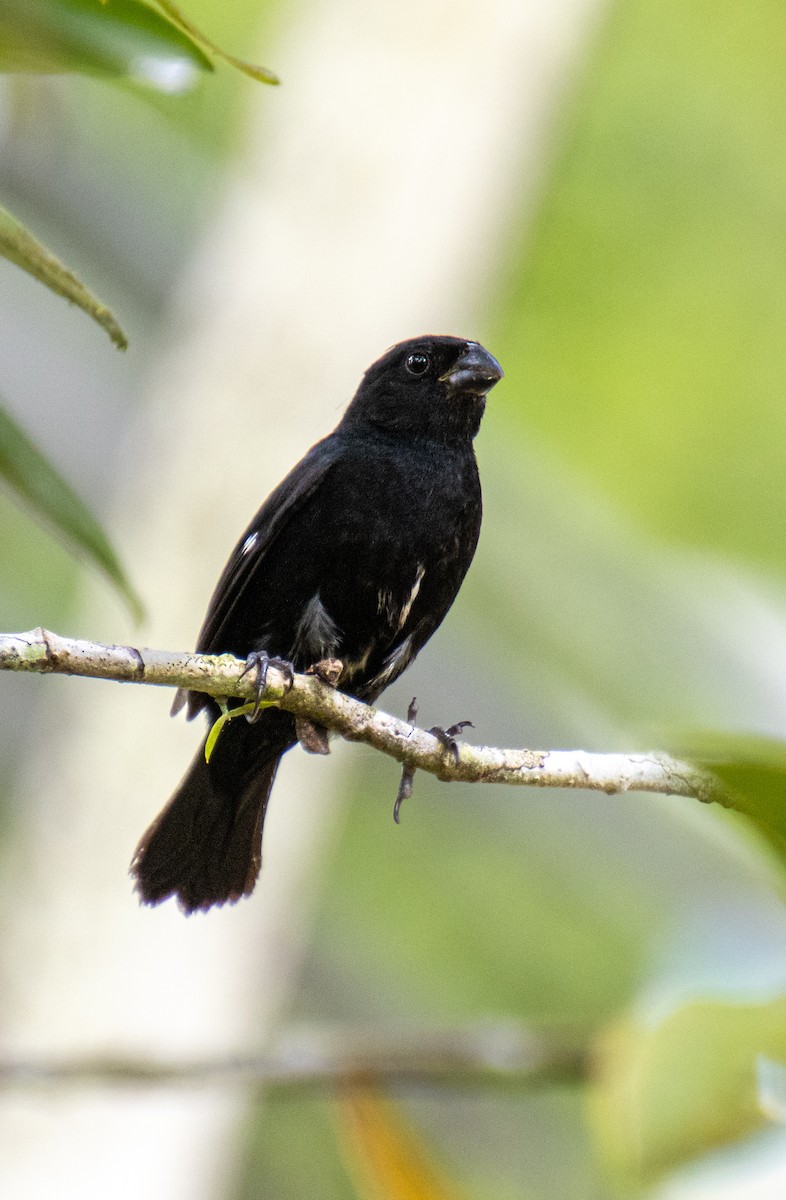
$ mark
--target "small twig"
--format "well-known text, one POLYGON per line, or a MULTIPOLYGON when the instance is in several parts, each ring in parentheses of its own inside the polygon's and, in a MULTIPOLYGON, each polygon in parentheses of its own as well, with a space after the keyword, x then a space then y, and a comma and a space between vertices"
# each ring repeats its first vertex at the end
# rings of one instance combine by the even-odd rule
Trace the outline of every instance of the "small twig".
MULTIPOLYGON (((425 770, 441 780, 597 790, 610 794, 634 791, 679 795, 734 807, 719 782, 709 773, 661 752, 630 754, 602 754, 579 751, 543 751, 462 745, 455 760, 436 737, 330 687, 314 676, 296 674, 290 687, 285 673, 270 665, 262 699, 342 734, 347 740, 365 742, 405 765, 408 771, 425 770)), ((165 652, 66 639, 39 628, 22 634, 0 634, 0 669, 45 673, 59 673, 196 690, 217 697, 238 697, 248 701, 255 698, 255 681, 244 674, 246 663, 229 655, 213 656, 165 652)))
POLYGON ((46 1084, 169 1087, 220 1085, 262 1086, 283 1090, 330 1088, 359 1077, 393 1083, 422 1083, 451 1085, 541 1087, 565 1081, 581 1081, 588 1076, 587 1038, 574 1028, 544 1034, 517 1023, 481 1025, 449 1030, 358 1033, 342 1033, 328 1030, 290 1031, 271 1052, 176 1062, 130 1056, 88 1055, 65 1059, 56 1057, 0 1061, 0 1090, 46 1084))

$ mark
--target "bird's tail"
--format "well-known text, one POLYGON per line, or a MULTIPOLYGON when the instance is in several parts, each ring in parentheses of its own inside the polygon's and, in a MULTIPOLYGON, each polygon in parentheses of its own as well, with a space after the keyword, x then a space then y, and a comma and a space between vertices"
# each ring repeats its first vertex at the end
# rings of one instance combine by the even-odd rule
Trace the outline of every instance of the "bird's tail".
MULTIPOLYGON (((142 903, 155 905, 174 895, 183 911, 189 913, 236 901, 252 892, 260 870, 262 830, 268 801, 282 752, 294 742, 294 734, 282 740, 239 719, 230 723, 221 734, 210 763, 205 762, 204 743, 168 804, 146 831, 137 848, 130 868, 142 903)), ((259 723, 267 725, 272 712, 259 723)), ((277 711, 276 717, 289 716, 277 711)))

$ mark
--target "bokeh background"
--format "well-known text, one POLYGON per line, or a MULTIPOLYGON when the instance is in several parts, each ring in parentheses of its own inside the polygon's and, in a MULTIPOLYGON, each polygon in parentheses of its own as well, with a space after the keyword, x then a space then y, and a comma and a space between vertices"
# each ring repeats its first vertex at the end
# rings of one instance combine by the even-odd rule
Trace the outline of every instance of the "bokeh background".
MULTIPOLYGON (((0 626, 181 649, 192 646, 213 584, 234 541, 261 500, 306 447, 331 429, 366 366, 394 340, 430 330, 477 337, 501 360, 507 378, 493 393, 478 444, 486 517, 476 562, 447 623, 383 705, 401 715, 415 693, 424 725, 471 717, 476 741, 513 746, 691 750, 705 739, 786 738, 786 352, 786 10, 765 0, 677 3, 673 0, 490 0, 484 5, 416 0, 263 0, 188 0, 187 13, 226 49, 263 62, 283 77, 280 90, 257 84, 222 63, 183 96, 79 75, 0 78, 0 198, 110 304, 131 339, 122 356, 84 315, 0 260, 0 397, 101 518, 148 612, 140 630, 110 587, 81 566, 5 494, 0 495, 0 626)), ((384 1090, 443 1178, 443 1197, 590 1200, 644 1195, 662 1200, 763 1200, 786 1192, 786 917, 782 859, 740 818, 684 800, 441 785, 420 775, 398 828, 390 820, 398 769, 365 747, 336 745, 329 760, 287 756, 269 815, 261 884, 243 906, 186 920, 170 906, 140 912, 125 872, 137 838, 173 788, 198 738, 196 729, 167 719, 168 695, 79 679, 0 677, 0 1052, 5 1063, 114 1055, 180 1064, 268 1049, 293 1031, 317 1048, 337 1030, 373 1037, 485 1029, 493 1039, 524 1026, 588 1048, 585 1078, 559 1084, 399 1083, 384 1090)), ((436 1195, 367 1184, 330 1091, 18 1081, 0 1089, 0 1190, 7 1195, 271 1198, 436 1195)))

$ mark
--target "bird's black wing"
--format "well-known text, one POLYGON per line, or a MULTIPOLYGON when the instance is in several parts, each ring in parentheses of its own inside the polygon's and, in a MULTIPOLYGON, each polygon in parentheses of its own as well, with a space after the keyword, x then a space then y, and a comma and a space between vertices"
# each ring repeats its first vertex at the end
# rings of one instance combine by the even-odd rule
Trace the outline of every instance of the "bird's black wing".
MULTIPOLYGON (((226 652, 244 654, 249 650, 235 644, 234 616, 249 587, 264 569, 270 551, 290 523, 321 486, 342 452, 341 438, 334 433, 314 446, 270 495, 254 517, 233 551, 214 591, 196 646, 197 653, 217 654, 226 652)), ((193 716, 203 708, 208 697, 192 691, 188 696, 189 718, 193 716)), ((172 712, 178 711, 187 697, 179 692, 172 712)))

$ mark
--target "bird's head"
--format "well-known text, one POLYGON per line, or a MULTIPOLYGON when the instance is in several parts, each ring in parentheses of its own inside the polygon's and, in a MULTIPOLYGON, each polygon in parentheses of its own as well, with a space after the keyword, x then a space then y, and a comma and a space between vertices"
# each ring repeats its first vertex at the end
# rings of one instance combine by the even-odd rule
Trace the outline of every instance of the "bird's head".
POLYGON ((502 378, 503 373, 496 359, 478 343, 448 336, 424 336, 394 345, 366 371, 359 388, 344 417, 344 424, 364 423, 392 432, 424 436, 443 442, 470 441, 477 433, 484 410, 486 394, 502 378))

